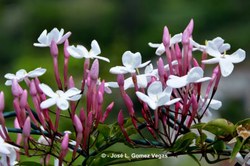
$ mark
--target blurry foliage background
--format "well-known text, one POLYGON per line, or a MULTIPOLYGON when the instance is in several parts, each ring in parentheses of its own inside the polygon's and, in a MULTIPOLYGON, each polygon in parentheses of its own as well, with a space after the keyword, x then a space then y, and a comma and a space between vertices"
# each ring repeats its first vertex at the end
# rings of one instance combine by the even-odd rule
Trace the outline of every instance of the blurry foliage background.
MULTIPOLYGON (((0 88, 6 92, 10 90, 4 86, 5 79, 3 78, 4 74, 8 72, 13 73, 22 68, 28 71, 40 66, 48 69, 46 75, 42 77, 42 81, 52 85, 53 81, 52 63, 48 48, 37 48, 33 46, 41 32, 46 28, 49 32, 53 27, 64 28, 66 32, 71 30, 70 44, 81 44, 89 48, 92 40, 95 39, 99 42, 102 52, 102 56, 110 57, 111 63, 100 62, 101 68, 101 77, 108 81, 115 81, 115 76, 108 73, 110 67, 121 64, 121 57, 124 51, 129 50, 133 52, 141 52, 144 61, 157 57, 154 53, 155 49, 149 48, 148 42, 161 42, 163 26, 167 25, 172 35, 182 32, 192 17, 194 19, 195 25, 193 37, 198 43, 204 43, 204 39, 212 39, 220 35, 226 42, 230 43, 232 47, 229 53, 233 53, 236 49, 241 48, 245 50, 248 54, 250 51, 250 0, 211 0, 207 1, 203 0, 162 0, 154 1, 146 0, 142 1, 136 0, 50 0, 0 0, 0 64, 1 68, 0 73, 0 88)), ((247 59, 242 63, 236 67, 232 75, 227 78, 222 78, 221 89, 218 93, 218 99, 223 100, 223 107, 218 112, 233 122, 248 117, 250 113, 250 99, 249 95, 250 89, 248 85, 250 78, 250 59, 247 54, 247 59)), ((82 69, 82 60, 75 60, 72 58, 70 63, 72 75, 81 77, 82 69)), ((7 108, 10 108, 12 104, 7 100, 12 98, 9 93, 5 93, 7 108)), ((111 95, 110 101, 114 100, 111 95)), ((158 162, 164 162, 164 160, 158 162)))

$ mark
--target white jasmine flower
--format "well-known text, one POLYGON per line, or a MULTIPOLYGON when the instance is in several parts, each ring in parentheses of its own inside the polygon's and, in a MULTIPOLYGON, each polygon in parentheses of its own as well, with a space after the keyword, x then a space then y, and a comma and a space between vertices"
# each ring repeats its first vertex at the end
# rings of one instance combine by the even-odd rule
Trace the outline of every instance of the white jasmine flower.
MULTIPOLYGON (((0 135, 0 159, 1 157, 0 161, 0 165, 6 166, 8 165, 8 161, 9 159, 9 164, 12 166, 13 166, 17 163, 16 160, 16 150, 19 150, 19 148, 5 142, 3 138, 0 135)), ((2 130, 2 126, 0 124, 0 130, 2 130)))
POLYGON ((167 85, 173 88, 180 88, 186 86, 187 84, 194 83, 198 83, 210 80, 212 78, 208 77, 203 77, 204 73, 204 71, 199 67, 193 67, 188 73, 187 75, 180 77, 172 75, 170 75, 168 80, 167 81, 167 85))
POLYGON ((85 47, 81 45, 77 45, 76 47, 74 46, 69 46, 67 49, 70 55, 74 57, 75 58, 79 58, 77 59, 83 58, 98 59, 103 60, 107 62, 111 62, 110 61, 108 58, 100 56, 98 56, 101 52, 99 45, 96 40, 93 40, 91 43, 91 48, 89 52, 85 47))
POLYGON ((50 97, 50 98, 44 101, 40 104, 40 107, 43 109, 51 107, 51 106, 56 104, 58 108, 59 108, 62 110, 67 110, 69 107, 69 101, 76 101, 80 99, 81 97, 81 91, 76 88, 71 88, 64 92, 62 90, 58 90, 55 92, 53 92, 51 88, 48 85, 44 84, 39 84, 40 89, 48 96, 50 97))
MULTIPOLYGON (((155 48, 157 48, 155 53, 157 53, 155 54, 159 56, 162 55, 165 51, 165 47, 163 43, 152 43, 150 42, 148 43, 150 47, 155 48)), ((177 34, 170 38, 170 47, 173 45, 182 41, 182 33, 178 33, 180 34, 177 34)))
POLYGON ((136 71, 136 69, 141 68, 146 66, 151 62, 149 61, 142 63, 142 58, 140 53, 139 52, 133 53, 130 51, 125 51, 122 57, 122 64, 125 66, 119 66, 113 67, 110 69, 110 73, 114 74, 118 74, 135 73, 136 71))
POLYGON ((211 48, 209 47, 215 48, 221 53, 223 53, 228 50, 230 49, 230 44, 226 43, 224 43, 224 41, 221 37, 217 37, 212 40, 208 40, 206 43, 208 44, 204 45, 201 45, 196 42, 191 38, 190 39, 191 44, 196 48, 192 49, 195 51, 195 50, 206 51, 209 49, 211 48))
POLYGON ((226 53, 221 54, 219 49, 216 47, 212 45, 211 46, 206 49, 208 50, 206 50, 208 54, 214 57, 214 58, 206 60, 203 60, 202 63, 207 64, 214 64, 219 63, 220 69, 222 76, 226 77, 230 75, 232 72, 234 68, 233 62, 234 63, 239 63, 243 61, 245 59, 246 55, 245 51, 241 49, 238 49, 237 51, 230 55, 224 54, 226 53))
POLYGON ((47 34, 47 30, 45 29, 38 38, 38 42, 40 43, 34 43, 33 45, 37 47, 50 47, 52 41, 53 39, 56 44, 62 44, 71 34, 71 32, 68 32, 64 35, 63 36, 64 30, 65 29, 61 29, 60 31, 56 28, 55 28, 52 30, 47 34))
MULTIPOLYGON (((209 108, 208 106, 209 109, 207 109, 205 115, 210 116, 212 115, 210 111, 210 109, 216 110, 217 110, 222 106, 222 102, 218 100, 213 99, 211 100, 212 99, 207 99, 206 103, 205 104, 206 106, 209 102, 210 100, 209 108)), ((202 106, 205 100, 204 98, 200 96, 199 105, 200 106, 202 106)))
POLYGON ((4 78, 5 77, 7 79, 8 79, 5 83, 6 86, 8 86, 12 85, 12 80, 16 79, 19 82, 23 81, 24 79, 28 77, 33 78, 43 75, 46 71, 46 69, 42 68, 36 68, 36 69, 27 73, 26 70, 22 69, 18 70, 16 73, 16 74, 9 73, 5 74, 4 78))
POLYGON ((151 109, 156 110, 158 107, 166 105, 171 105, 179 101, 181 99, 179 98, 178 98, 171 100, 170 99, 172 91, 172 88, 170 87, 166 87, 163 91, 162 83, 159 81, 154 81, 148 88, 147 93, 148 95, 143 94, 145 93, 139 92, 137 91, 136 93, 137 97, 143 101, 144 102, 148 104, 151 109))

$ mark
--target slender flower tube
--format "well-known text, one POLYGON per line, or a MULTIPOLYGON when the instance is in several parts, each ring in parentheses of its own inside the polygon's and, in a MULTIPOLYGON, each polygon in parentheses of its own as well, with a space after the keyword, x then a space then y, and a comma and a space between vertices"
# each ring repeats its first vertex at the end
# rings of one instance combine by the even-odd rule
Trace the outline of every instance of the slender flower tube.
POLYGON ((29 146, 28 142, 30 134, 31 128, 31 126, 30 117, 27 117, 24 123, 23 129, 24 143, 25 154, 28 156, 29 156, 29 151, 28 153, 29 146))

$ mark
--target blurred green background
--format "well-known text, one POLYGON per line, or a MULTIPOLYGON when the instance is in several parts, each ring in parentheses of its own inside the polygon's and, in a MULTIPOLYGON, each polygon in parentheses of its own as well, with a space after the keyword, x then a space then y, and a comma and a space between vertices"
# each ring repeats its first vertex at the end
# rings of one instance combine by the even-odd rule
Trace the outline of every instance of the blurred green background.
MULTIPOLYGON (((212 39, 220 35, 227 42, 231 44, 231 53, 240 48, 244 49, 248 53, 250 49, 250 0, 191 0, 187 1, 183 0, 157 0, 159 1, 148 0, 85 0, 0 0, 0 64, 1 68, 0 73, 0 89, 9 93, 9 89, 4 86, 5 79, 3 77, 5 73, 13 73, 22 68, 28 71, 40 66, 48 69, 47 73, 41 80, 51 85, 53 82, 52 63, 48 48, 37 48, 33 46, 41 32, 45 29, 49 31, 55 27, 64 29, 72 32, 70 39, 70 44, 81 44, 89 47, 92 40, 96 39, 99 43, 102 50, 102 56, 110 58, 111 63, 100 62, 101 68, 101 78, 105 78, 106 81, 115 80, 114 76, 107 72, 112 66, 121 64, 121 56, 125 50, 130 50, 134 52, 140 51, 145 61, 156 57, 154 53, 155 49, 149 48, 148 42, 161 42, 163 26, 167 25, 172 35, 182 32, 192 17, 194 19, 195 25, 193 37, 197 42, 204 43, 204 39, 212 39)), ((232 75, 227 78, 223 78, 219 88, 217 99, 223 100, 223 108, 218 111, 212 111, 215 113, 234 122, 250 116, 250 89, 248 85, 250 81, 250 59, 247 54, 247 59, 242 63, 237 65, 232 75)), ((133 165, 150 165, 155 164, 162 165, 166 164, 171 165, 188 165, 186 159, 180 158, 184 163, 180 161, 178 156, 178 160, 174 159, 158 160, 150 162, 138 163, 133 165)), ((82 66, 82 62, 72 60, 70 66, 74 76, 81 74, 82 66)), ((190 164, 195 164, 194 162, 187 159, 190 164)), ((11 97, 6 93, 7 100, 11 97)), ((11 106, 10 102, 7 107, 11 106)))

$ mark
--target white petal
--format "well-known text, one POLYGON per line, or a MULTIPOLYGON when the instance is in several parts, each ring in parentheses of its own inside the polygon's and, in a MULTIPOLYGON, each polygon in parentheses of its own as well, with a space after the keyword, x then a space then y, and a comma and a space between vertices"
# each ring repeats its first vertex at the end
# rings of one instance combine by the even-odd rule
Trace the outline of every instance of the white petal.
POLYGON ((239 63, 243 61, 246 57, 246 52, 244 50, 240 49, 239 49, 231 55, 227 55, 229 56, 226 55, 226 58, 228 59, 233 63, 239 63))
POLYGON ((67 47, 67 50, 72 57, 80 59, 81 58, 88 56, 88 52, 86 48, 85 47, 81 45, 77 45, 77 47, 73 46, 71 46, 67 47))
POLYGON ((50 98, 46 100, 41 103, 40 106, 42 109, 45 109, 50 107, 56 104, 56 99, 54 98, 50 98))
POLYGON ((215 110, 217 110, 222 106, 222 102, 218 100, 212 99, 210 103, 209 107, 215 110))
POLYGON ((147 92, 149 97, 154 100, 155 100, 156 102, 157 98, 156 96, 161 93, 162 93, 163 89, 162 88, 162 83, 160 81, 156 81, 151 84, 150 85, 148 88, 147 92))
POLYGON ((56 103, 57 107, 61 109, 62 110, 67 110, 69 107, 69 103, 66 99, 62 98, 58 98, 60 99, 57 99, 56 103))
POLYGON ((198 80, 203 77, 204 71, 203 72, 202 68, 198 67, 194 67, 191 69, 190 70, 187 75, 187 82, 190 83, 194 82, 198 80))
MULTIPOLYGON (((129 73, 130 69, 129 71, 126 67, 122 66, 115 66, 117 67, 112 67, 109 72, 113 74, 124 74, 129 73)), ((134 71, 135 73, 135 70, 134 71)))
POLYGON ((222 76, 226 77, 230 75, 232 72, 234 68, 234 67, 233 63, 228 60, 224 58, 221 58, 220 63, 219 61, 220 67, 220 68, 222 76))
POLYGON ((71 88, 67 90, 64 94, 66 98, 71 97, 75 95, 77 95, 81 93, 81 91, 79 89, 75 88, 71 88))
POLYGON ((60 33, 58 29, 57 28, 53 28, 48 34, 47 36, 48 40, 47 41, 50 46, 51 43, 53 39, 56 43, 59 41, 60 33))
POLYGON ((170 40, 170 46, 172 46, 174 44, 178 43, 182 41, 182 33, 181 33, 174 35, 170 40))
POLYGON ((133 82, 132 77, 130 77, 124 80, 124 90, 128 90, 126 89, 130 88, 134 87, 134 83, 133 82))
POLYGON ((214 57, 218 57, 216 58, 221 57, 221 54, 218 49, 217 46, 213 45, 215 44, 211 42, 208 42, 208 45, 206 47, 206 52, 210 55, 214 57))
POLYGON ((185 86, 189 83, 185 80, 187 80, 187 76, 180 77, 174 76, 175 77, 171 76, 170 78, 170 75, 168 81, 167 79, 167 84, 169 87, 176 88, 180 88, 185 86))
POLYGON ((214 64, 219 63, 220 59, 221 58, 211 58, 213 59, 202 60, 202 63, 207 64, 214 64))
POLYGON ((48 47, 50 45, 38 43, 34 43, 33 46, 38 47, 48 47))
POLYGON ((46 69, 42 68, 38 68, 36 69, 32 71, 31 71, 27 74, 29 78, 30 77, 32 78, 37 77, 43 75, 46 71, 46 69))
POLYGON ((151 100, 148 96, 143 93, 139 92, 136 92, 137 97, 143 101, 144 102, 148 104, 151 109, 155 110, 157 107, 155 103, 153 103, 155 102, 151 100))
POLYGON ((95 56, 100 54, 101 52, 99 45, 96 40, 93 40, 91 43, 91 48, 90 53, 91 51, 94 56, 95 56))
MULTIPOLYGON (((38 38, 38 42, 40 42, 36 44, 42 43, 43 44, 47 44, 47 30, 45 29, 40 35, 38 38)), ((34 45, 35 45, 35 44, 34 43, 34 45)))
POLYGON ((165 47, 163 43, 161 44, 160 45, 156 50, 155 54, 159 56, 163 54, 165 51, 165 47))
POLYGON ((17 77, 16 76, 16 75, 11 73, 7 73, 7 75, 6 73, 4 77, 7 79, 10 79, 11 80, 17 77))
POLYGON ((138 67, 141 63, 141 54, 139 52, 133 53, 131 51, 128 51, 124 52, 124 53, 122 57, 122 62, 124 66, 129 68, 133 68, 133 69, 138 67))
POLYGON ((138 75, 137 78, 137 83, 139 88, 146 88, 148 83, 146 75, 138 75))
POLYGON ((166 105, 171 105, 181 100, 181 98, 174 98, 176 99, 171 100, 166 103, 166 105))
POLYGON ((48 85, 41 83, 43 84, 39 84, 39 87, 43 92, 44 93, 48 96, 51 97, 56 97, 57 96, 53 91, 48 85))
POLYGON ((75 95, 66 99, 70 100, 68 101, 76 101, 81 100, 79 99, 83 96, 80 94, 76 95, 75 95))
POLYGON ((144 71, 145 74, 149 74, 152 73, 153 69, 153 65, 151 64, 150 64, 147 66, 146 67, 144 71))
POLYGON ((106 62, 110 62, 110 60, 108 58, 100 56, 96 56, 93 58, 95 58, 106 61, 106 62))
POLYGON ((5 83, 6 86, 8 86, 12 85, 12 80, 7 80, 5 83))
POLYGON ((26 77, 27 73, 26 70, 22 69, 18 70, 16 73, 16 77, 19 79, 24 79, 22 78, 26 77))
POLYGON ((215 38, 211 41, 208 42, 211 42, 218 48, 222 46, 224 42, 224 41, 221 37, 217 37, 215 38))
POLYGON ((108 86, 114 88, 118 88, 119 86, 117 82, 106 82, 105 85, 107 83, 108 86))
POLYGON ((195 81, 195 83, 198 83, 207 81, 211 80, 211 77, 205 77, 201 78, 195 81))
POLYGON ((207 46, 201 45, 193 40, 194 39, 190 38, 190 42, 192 45, 193 46, 197 49, 195 49, 193 50, 197 50, 198 48, 198 50, 203 51, 205 51, 206 47, 207 46))
POLYGON ((219 46, 219 51, 220 53, 224 53, 225 51, 229 50, 231 46, 229 45, 231 44, 225 43, 227 44, 223 44, 220 48, 219 46))
POLYGON ((150 62, 151 64, 151 61, 147 61, 147 62, 141 64, 137 66, 137 68, 141 68, 147 66, 150 62))
POLYGON ((10 154, 10 152, 8 148, 2 145, 1 146, 0 150, 0 154, 3 153, 1 154, 6 154, 6 155, 10 154))
POLYGON ((172 88, 170 87, 166 87, 163 92, 164 93, 165 93, 169 96, 170 96, 172 92, 172 88))
POLYGON ((153 43, 149 42, 148 45, 153 48, 157 48, 162 44, 157 43, 153 43))
POLYGON ((158 107, 161 106, 165 105, 170 99, 170 98, 171 97, 166 94, 162 96, 158 99, 157 104, 158 107))
POLYGON ((71 34, 71 32, 68 32, 63 36, 61 38, 57 43, 57 44, 61 44, 67 39, 68 39, 71 34))

